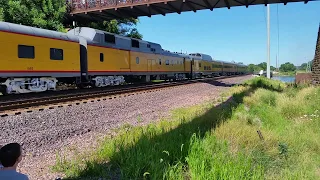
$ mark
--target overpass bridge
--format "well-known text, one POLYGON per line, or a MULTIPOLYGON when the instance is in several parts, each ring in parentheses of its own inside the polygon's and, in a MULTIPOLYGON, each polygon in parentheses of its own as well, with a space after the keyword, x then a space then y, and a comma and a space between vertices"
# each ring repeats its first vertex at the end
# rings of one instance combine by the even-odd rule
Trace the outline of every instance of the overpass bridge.
POLYGON ((136 18, 146 16, 150 17, 153 15, 162 15, 164 16, 169 13, 176 13, 180 14, 183 12, 191 11, 195 12, 199 10, 209 9, 212 11, 216 8, 229 8, 239 6, 244 6, 248 7, 254 5, 282 3, 285 5, 288 3, 297 2, 301 2, 308 3, 308 1, 318 1, 316 0, 68 0, 70 4, 71 10, 71 15, 76 16, 80 18, 86 18, 98 20, 107 20, 112 19, 131 18, 129 17, 136 18))

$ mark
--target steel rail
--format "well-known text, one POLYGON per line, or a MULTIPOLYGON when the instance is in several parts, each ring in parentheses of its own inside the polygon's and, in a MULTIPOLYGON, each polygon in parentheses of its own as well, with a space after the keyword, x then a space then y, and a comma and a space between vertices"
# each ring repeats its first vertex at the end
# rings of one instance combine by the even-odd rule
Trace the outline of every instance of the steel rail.
POLYGON ((69 102, 76 101, 84 101, 90 99, 97 98, 114 95, 118 95, 127 93, 131 93, 141 91, 145 91, 155 89, 164 88, 188 84, 206 81, 211 81, 220 79, 236 77, 237 76, 220 76, 220 77, 189 80, 159 83, 147 85, 141 85, 129 87, 123 87, 119 86, 119 88, 115 89, 94 89, 90 91, 81 92, 77 92, 74 90, 69 93, 63 94, 59 94, 57 95, 53 94, 43 97, 35 97, 20 99, 8 100, 0 103, 0 114, 6 111, 10 111, 18 109, 27 108, 38 106, 69 102))

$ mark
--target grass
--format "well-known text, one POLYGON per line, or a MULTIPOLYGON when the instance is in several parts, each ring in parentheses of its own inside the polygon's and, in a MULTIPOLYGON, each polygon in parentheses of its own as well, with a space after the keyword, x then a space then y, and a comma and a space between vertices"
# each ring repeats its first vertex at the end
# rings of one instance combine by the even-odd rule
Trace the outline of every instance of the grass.
POLYGON ((141 127, 135 127, 127 125, 118 130, 115 137, 105 139, 99 148, 89 154, 78 155, 76 159, 68 160, 58 156, 54 170, 65 173, 68 179, 78 179, 85 178, 92 179, 117 177, 123 179, 320 179, 320 117, 320 111, 319 107, 320 101, 320 88, 312 87, 302 87, 288 86, 280 81, 270 80, 260 77, 248 81, 242 85, 235 86, 221 96, 217 102, 211 102, 187 108, 174 110, 171 118, 141 127), (256 132, 261 132, 261 138, 256 132))

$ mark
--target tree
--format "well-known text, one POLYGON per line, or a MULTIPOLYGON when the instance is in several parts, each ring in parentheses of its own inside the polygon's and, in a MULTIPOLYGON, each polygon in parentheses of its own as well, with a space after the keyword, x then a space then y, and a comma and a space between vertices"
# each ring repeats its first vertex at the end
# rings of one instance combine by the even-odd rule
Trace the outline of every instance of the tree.
POLYGON ((4 21, 3 14, 3 8, 0 8, 0 21, 4 21))
POLYGON ((281 64, 280 69, 279 67, 280 71, 285 72, 295 71, 296 69, 296 67, 294 66, 295 65, 289 62, 284 63, 286 64, 281 64))
POLYGON ((300 70, 305 70, 307 67, 307 63, 302 63, 299 67, 300 70))
POLYGON ((257 65, 257 66, 261 68, 262 70, 266 71, 267 69, 267 63, 265 62, 263 62, 257 65))
POLYGON ((19 24, 42 28, 53 30, 62 31, 64 30, 63 23, 63 19, 66 12, 66 0, 9 0, 5 1, 2 1, 1 6, 3 9, 3 21, 19 24))
POLYGON ((270 65, 270 70, 273 71, 277 70, 276 69, 275 67, 271 66, 270 65))
POLYGON ((252 64, 249 64, 248 67, 248 71, 251 72, 258 72, 263 69, 260 67, 260 66, 252 64))
POLYGON ((254 72, 254 68, 256 66, 253 64, 249 64, 247 68, 249 72, 254 72))
MULTIPOLYGON (((67 5, 66 0, 0 0, 0 20, 8 22, 47 29, 52 30, 65 32, 65 27, 70 25, 68 19, 70 11, 70 6, 67 5)), ((90 22, 83 20, 79 21, 77 25, 90 27, 109 32, 125 36, 137 38, 142 40, 142 36, 135 27, 139 20, 132 18, 125 19, 111 20, 99 22, 90 22)))

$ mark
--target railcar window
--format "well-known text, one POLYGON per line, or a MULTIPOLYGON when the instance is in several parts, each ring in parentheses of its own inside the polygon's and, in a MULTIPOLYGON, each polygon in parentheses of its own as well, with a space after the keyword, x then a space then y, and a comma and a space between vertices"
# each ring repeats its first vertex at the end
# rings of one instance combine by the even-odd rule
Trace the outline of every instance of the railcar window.
POLYGON ((166 65, 169 65, 169 60, 166 60, 166 65))
POLYGON ((201 63, 199 63, 199 67, 201 67, 201 63))
POLYGON ((147 48, 150 48, 151 47, 150 44, 147 44, 147 48))
POLYGON ((221 68, 222 66, 223 65, 213 64, 212 63, 212 68, 221 68))
POLYGON ((63 60, 63 49, 50 48, 50 59, 53 60, 63 60))
POLYGON ((110 34, 105 34, 105 42, 115 44, 115 36, 110 34))
POLYGON ((207 70, 206 66, 204 66, 204 70, 207 70))
POLYGON ((139 41, 135 40, 132 39, 131 42, 132 47, 139 48, 139 41))
POLYGON ((104 60, 104 54, 102 53, 100 53, 100 62, 103 62, 104 60))
POLYGON ((139 57, 136 57, 136 64, 139 64, 139 57))
POLYGON ((161 59, 159 59, 159 65, 161 65, 161 59))
POLYGON ((35 51, 34 46, 20 45, 18 45, 18 56, 19 58, 23 58, 34 59, 35 57, 35 51))

